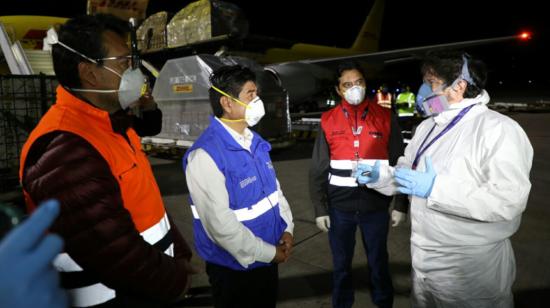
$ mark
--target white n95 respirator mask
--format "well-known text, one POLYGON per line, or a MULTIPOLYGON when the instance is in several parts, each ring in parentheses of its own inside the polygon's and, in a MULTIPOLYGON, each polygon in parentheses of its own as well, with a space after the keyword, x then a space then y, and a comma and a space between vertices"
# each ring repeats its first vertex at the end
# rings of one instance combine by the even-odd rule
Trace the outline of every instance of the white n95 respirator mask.
MULTIPOLYGON (((120 79, 118 89, 85 89, 71 88, 72 91, 82 92, 105 93, 111 93, 118 92, 118 97, 119 103, 122 109, 126 109, 139 100, 139 99, 146 91, 147 87, 146 78, 139 68, 134 69, 130 67, 123 72, 122 75, 115 70, 107 66, 103 65, 101 67, 117 75, 120 79)), ((114 57, 98 59, 93 59, 74 49, 59 41, 56 31, 52 28, 47 31, 47 36, 44 40, 44 50, 51 50, 51 46, 57 44, 74 53, 77 54, 91 62, 99 65, 99 62, 106 60, 112 60, 120 57, 114 57)), ((125 58, 130 56, 121 56, 125 58)))
POLYGON ((118 90, 112 90, 118 92, 118 99, 122 109, 126 109, 139 100, 139 99, 146 91, 147 86, 146 83, 146 78, 142 72, 139 68, 134 69, 130 68, 127 68, 122 75, 117 74, 121 79, 118 90))
POLYGON ((134 69, 130 68, 126 69, 121 75, 113 69, 106 66, 101 66, 104 68, 120 77, 120 81, 118 89, 107 89, 103 90, 97 89, 83 89, 71 88, 71 90, 80 92, 111 93, 118 92, 118 100, 122 109, 126 109, 138 101, 141 96, 146 92, 147 87, 146 78, 139 68, 134 69))
POLYGON ((244 120, 248 125, 250 127, 255 126, 262 119, 265 114, 265 110, 263 102, 258 95, 248 104, 247 104, 236 98, 216 87, 212 85, 212 89, 229 98, 241 105, 245 107, 245 118, 237 120, 220 119, 227 122, 242 121, 244 120))
POLYGON ((357 105, 361 103, 364 99, 365 95, 365 88, 357 85, 347 89, 344 93, 344 97, 346 101, 352 105, 357 105))
POLYGON ((265 114, 265 110, 263 102, 259 97, 260 96, 256 96, 247 106, 246 104, 245 117, 245 121, 247 122, 248 126, 255 126, 262 119, 265 114))

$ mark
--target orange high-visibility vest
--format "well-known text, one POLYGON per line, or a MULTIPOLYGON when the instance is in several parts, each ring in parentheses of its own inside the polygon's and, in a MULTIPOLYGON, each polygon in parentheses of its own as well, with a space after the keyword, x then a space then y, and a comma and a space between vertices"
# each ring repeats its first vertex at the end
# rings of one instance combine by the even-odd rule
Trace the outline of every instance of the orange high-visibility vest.
MULTIPOLYGON (((98 151, 108 164, 112 173, 119 185, 124 206, 129 212, 134 223, 144 240, 153 245, 162 239, 169 232, 170 226, 165 210, 160 192, 146 156, 141 149, 140 139, 134 130, 130 127, 126 132, 130 143, 121 135, 113 131, 108 113, 81 100, 59 85, 57 89, 57 101, 43 117, 37 126, 32 132, 22 149, 19 174, 21 182, 23 182, 23 173, 27 156, 30 148, 37 139, 44 135, 54 131, 66 131, 82 137, 98 151)), ((112 299, 116 296, 115 291, 99 283, 87 287, 68 290, 72 300, 72 304, 78 306, 93 306, 112 299)), ((82 271, 81 267, 66 253, 61 253, 53 264, 62 272, 82 271)), ((34 203, 29 194, 24 191, 26 204, 29 208, 34 209, 34 203)), ((173 256, 173 244, 164 253, 173 256)))

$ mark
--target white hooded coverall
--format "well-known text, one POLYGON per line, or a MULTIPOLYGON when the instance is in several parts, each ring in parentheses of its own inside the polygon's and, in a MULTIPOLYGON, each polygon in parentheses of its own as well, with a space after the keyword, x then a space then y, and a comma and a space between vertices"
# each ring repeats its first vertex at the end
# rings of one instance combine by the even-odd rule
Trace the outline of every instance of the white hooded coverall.
MULTIPOLYGON (((451 105, 451 109, 422 122, 397 165, 410 168, 420 145, 432 127, 436 126, 426 143, 439 133, 463 108, 476 104, 457 124, 427 149, 419 160, 417 171, 425 171, 425 156, 431 156, 436 175, 431 193, 427 199, 411 196, 411 249, 413 277, 412 307, 477 307, 513 307, 512 285, 515 278, 515 259, 509 238, 518 229, 531 187, 529 176, 533 155, 533 149, 523 129, 513 119, 486 108, 490 96, 484 91, 477 97, 451 105)), ((379 181, 367 185, 387 195, 395 194, 397 185, 393 178, 393 167, 381 166, 379 181)))

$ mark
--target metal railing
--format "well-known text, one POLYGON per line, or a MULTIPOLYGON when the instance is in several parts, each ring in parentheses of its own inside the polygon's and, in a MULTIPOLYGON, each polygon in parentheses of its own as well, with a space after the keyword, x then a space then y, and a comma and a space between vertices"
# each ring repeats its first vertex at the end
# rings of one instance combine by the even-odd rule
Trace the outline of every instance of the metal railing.
POLYGON ((3 193, 18 189, 18 178, 19 160, 22 147, 27 139, 29 134, 39 121, 42 116, 55 101, 55 91, 57 84, 56 77, 41 75, 0 75, 0 193, 3 193))

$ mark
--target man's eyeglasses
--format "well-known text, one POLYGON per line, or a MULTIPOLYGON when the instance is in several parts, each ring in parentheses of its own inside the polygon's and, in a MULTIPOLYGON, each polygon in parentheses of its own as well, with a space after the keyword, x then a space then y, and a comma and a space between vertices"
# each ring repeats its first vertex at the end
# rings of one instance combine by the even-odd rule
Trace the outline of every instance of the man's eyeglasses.
POLYGON ((96 59, 94 60, 97 61, 99 63, 106 61, 116 61, 120 63, 128 63, 130 67, 132 64, 132 56, 130 53, 129 55, 125 55, 109 57, 102 58, 96 59))
POLYGON ((132 59, 132 55, 123 55, 119 56, 116 56, 103 58, 95 59, 97 61, 116 60, 123 59, 130 60, 132 59))

